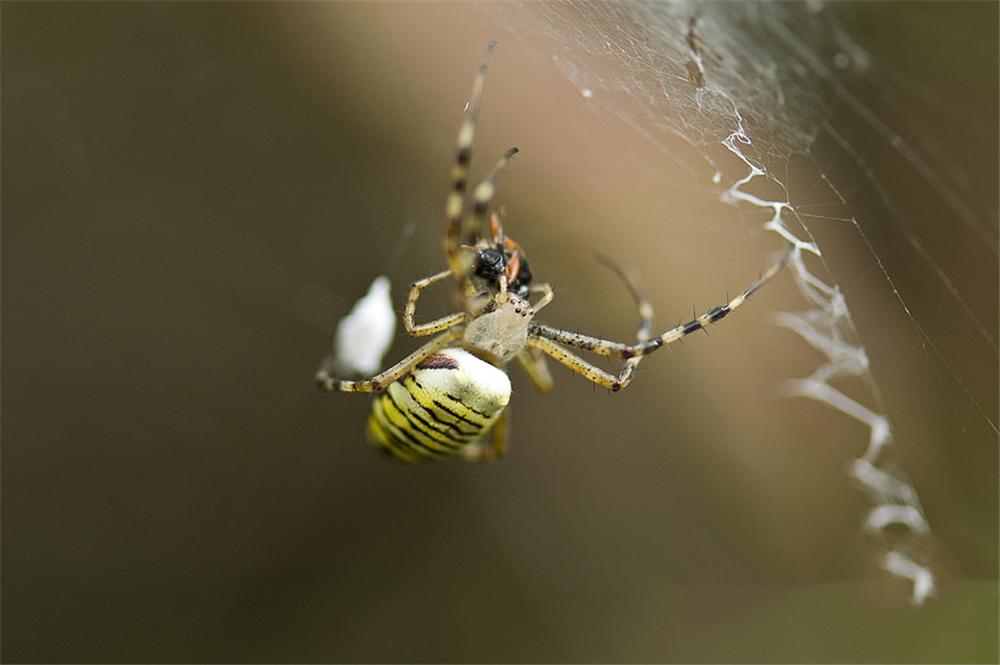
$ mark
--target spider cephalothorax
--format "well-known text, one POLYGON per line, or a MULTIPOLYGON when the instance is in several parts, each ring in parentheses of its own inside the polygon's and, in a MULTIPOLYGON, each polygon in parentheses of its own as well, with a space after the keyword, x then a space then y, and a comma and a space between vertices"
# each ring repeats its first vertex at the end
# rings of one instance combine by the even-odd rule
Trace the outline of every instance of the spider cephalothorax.
POLYGON ((528 299, 531 292, 531 274, 519 244, 504 235, 500 222, 495 214, 490 219, 491 240, 481 240, 476 244, 471 281, 477 296, 467 300, 466 307, 469 318, 463 336, 463 342, 469 350, 495 364, 505 365, 526 347, 529 327, 535 311, 528 299))
POLYGON ((727 303, 656 336, 652 335, 653 309, 635 275, 621 264, 605 261, 621 276, 636 302, 640 321, 634 342, 622 343, 550 327, 533 320, 537 313, 553 300, 553 289, 546 283, 535 283, 521 245, 505 236, 497 214, 490 209, 500 174, 518 150, 510 148, 474 191, 472 210, 467 210, 465 198, 473 137, 481 99, 486 67, 496 43, 491 42, 481 63, 459 135, 455 162, 452 168, 453 186, 446 203, 447 228, 444 245, 447 269, 413 283, 403 314, 404 329, 412 336, 438 335, 402 360, 373 378, 356 381, 338 379, 331 376, 332 356, 324 360, 315 378, 322 390, 377 393, 368 422, 368 437, 372 445, 400 460, 414 462, 461 456, 469 460, 495 459, 505 451, 507 405, 512 391, 505 367, 515 358, 540 390, 549 390, 552 382, 544 357, 548 356, 600 386, 616 391, 629 385, 641 360, 647 355, 721 319, 740 306, 781 268, 789 256, 789 251, 750 286, 727 303), (413 323, 417 302, 424 288, 448 278, 456 280, 461 310, 423 324, 413 323), (624 361, 618 374, 610 373, 581 358, 567 346, 624 361))

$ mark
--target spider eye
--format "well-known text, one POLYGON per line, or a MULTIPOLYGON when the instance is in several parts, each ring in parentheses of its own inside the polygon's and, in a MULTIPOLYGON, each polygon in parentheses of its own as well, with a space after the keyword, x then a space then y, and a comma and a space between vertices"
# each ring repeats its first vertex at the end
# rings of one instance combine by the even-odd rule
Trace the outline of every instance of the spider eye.
POLYGON ((502 252, 495 249, 485 249, 477 254, 475 265, 475 274, 486 279, 495 280, 503 273, 505 264, 505 259, 502 252))

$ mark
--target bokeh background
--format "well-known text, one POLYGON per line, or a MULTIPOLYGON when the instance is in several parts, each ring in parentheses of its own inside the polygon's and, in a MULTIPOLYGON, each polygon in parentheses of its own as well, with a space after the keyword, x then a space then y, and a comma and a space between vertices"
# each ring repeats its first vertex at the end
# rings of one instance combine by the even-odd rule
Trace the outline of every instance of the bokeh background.
MULTIPOLYGON (((997 662, 997 458, 996 355, 962 343, 969 329, 957 323, 932 332, 987 416, 956 392, 853 233, 831 232, 826 260, 845 286, 897 435, 900 463, 920 493, 933 531, 931 562, 942 586, 924 609, 908 605, 909 586, 879 570, 880 544, 860 532, 867 501, 843 471, 867 443, 864 427, 817 403, 780 398, 779 381, 809 374, 820 359, 802 340, 770 323, 773 311, 804 307, 788 275, 781 275, 739 314, 703 336, 648 360, 630 390, 612 396, 555 367, 555 391, 539 396, 515 368, 511 454, 497 465, 394 465, 369 451, 362 440, 368 398, 319 394, 310 379, 336 324, 377 273, 390 276, 400 310, 407 282, 441 268, 441 221, 453 144, 476 64, 488 39, 501 41, 489 76, 473 164, 481 173, 511 144, 522 149, 500 189, 509 232, 527 248, 535 274, 558 290, 545 321, 622 339, 634 333, 635 317, 621 285, 593 260, 594 249, 608 251, 640 270, 664 327, 717 303, 753 280, 779 242, 718 198, 718 189, 681 187, 695 168, 613 114, 596 111, 556 66, 548 42, 522 27, 533 19, 526 7, 460 4, 4 3, 2 8, 3 660, 10 662, 346 662, 707 661, 997 662)), ((997 6, 855 6, 854 27, 900 69, 989 120, 969 141, 943 140, 934 159, 968 166, 996 226, 997 6), (896 24, 910 10, 921 18, 896 24)), ((967 263, 961 295, 978 308, 996 340, 996 253, 975 242, 950 248, 945 267, 967 263)), ((926 272, 898 270, 895 284, 919 304, 926 272)), ((873 218, 866 227, 892 258, 893 229, 873 218)), ((968 128, 930 118, 927 127, 949 140, 968 128)), ((883 164, 883 147, 858 144, 873 166, 883 164)), ((449 306, 441 293, 423 309, 427 318, 449 306)), ((920 191, 902 200, 920 224, 920 191)), ((565 6, 566 25, 586 18, 582 7, 565 6)), ((850 164, 840 160, 827 170, 850 181, 850 164)), ((416 346, 401 333, 390 359, 416 346)))

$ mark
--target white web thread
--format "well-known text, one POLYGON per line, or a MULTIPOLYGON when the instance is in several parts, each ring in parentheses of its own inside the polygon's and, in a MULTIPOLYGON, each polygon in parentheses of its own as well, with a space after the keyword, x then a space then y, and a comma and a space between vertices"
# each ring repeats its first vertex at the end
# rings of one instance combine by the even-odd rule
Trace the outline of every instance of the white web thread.
MULTIPOLYGON (((868 426, 870 434, 867 450, 848 465, 848 472, 864 489, 873 505, 864 521, 865 532, 880 536, 893 526, 902 527, 914 535, 924 537, 930 534, 930 528, 922 509, 915 488, 899 474, 880 466, 884 461, 886 448, 892 444, 892 427, 887 417, 868 408, 831 385, 831 379, 849 376, 870 378, 868 358, 863 347, 846 340, 841 331, 854 331, 854 325, 842 293, 838 287, 829 285, 808 270, 803 255, 804 251, 821 257, 821 253, 815 242, 807 242, 797 237, 784 223, 783 214, 786 210, 794 215, 795 211, 789 201, 768 201, 741 189, 757 177, 767 177, 766 171, 753 163, 740 149, 739 144, 750 145, 751 140, 742 129, 742 123, 721 143, 748 167, 748 175, 734 182, 721 196, 721 200, 732 205, 744 204, 772 211, 772 217, 764 225, 764 229, 776 233, 794 246, 789 264, 800 292, 815 307, 799 313, 782 312, 774 316, 776 323, 796 333, 814 348, 826 356, 827 361, 808 377, 785 381, 783 390, 787 396, 810 398, 826 404, 868 426)), ((912 582, 911 603, 921 606, 936 590, 935 578, 929 568, 917 562, 899 546, 890 548, 881 561, 883 568, 892 574, 912 582)))

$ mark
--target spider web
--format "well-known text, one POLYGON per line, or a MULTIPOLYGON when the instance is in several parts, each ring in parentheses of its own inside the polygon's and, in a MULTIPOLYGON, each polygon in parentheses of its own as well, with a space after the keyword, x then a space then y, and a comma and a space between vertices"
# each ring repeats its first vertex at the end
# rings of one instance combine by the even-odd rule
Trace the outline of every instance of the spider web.
MULTIPOLYGON (((816 350, 824 360, 811 374, 784 382, 785 395, 820 401, 869 428, 865 452, 848 464, 848 471, 870 500, 862 525, 884 549, 880 564, 888 573, 911 581, 911 602, 919 605, 938 591, 930 546, 932 529, 914 486, 901 467, 892 414, 886 406, 878 376, 852 314, 852 299, 844 292, 889 291, 949 407, 956 436, 994 438, 997 433, 995 370, 980 371, 997 363, 996 259, 997 241, 995 107, 982 109, 941 100, 940 91, 909 71, 898 47, 873 47, 864 29, 890 23, 903 39, 935 38, 927 51, 954 56, 952 66, 975 68, 977 54, 952 27, 912 6, 766 3, 570 3, 509 6, 500 9, 515 34, 529 34, 551 45, 552 58, 589 104, 624 121, 676 162, 691 188, 712 188, 724 203, 765 216, 763 227, 795 246, 790 265, 804 304, 800 311, 776 314, 775 321, 816 350), (871 266, 861 275, 829 253, 841 251, 845 227, 871 266), (951 145, 979 145, 986 164, 947 152, 951 145), (862 380, 862 390, 841 388, 850 377, 862 380), (917 17, 897 25, 887 22, 916 11, 917 17), (956 335, 942 321, 962 329, 956 335)), ((986 56, 988 65, 995 71, 995 54, 986 56)))

